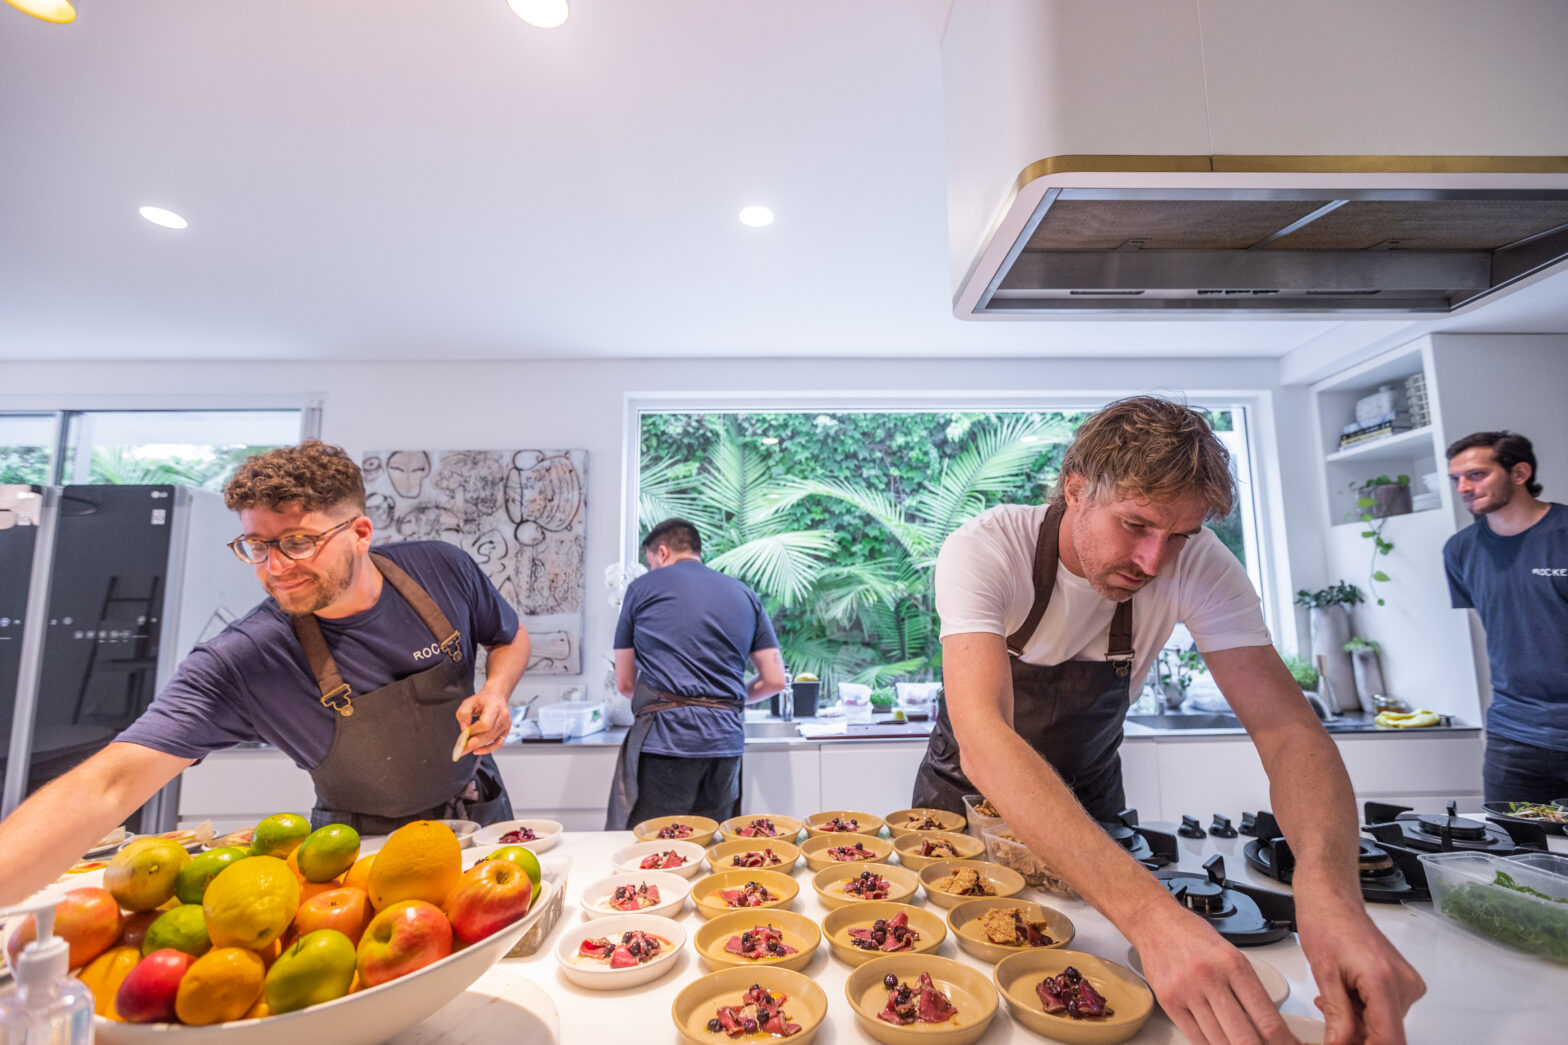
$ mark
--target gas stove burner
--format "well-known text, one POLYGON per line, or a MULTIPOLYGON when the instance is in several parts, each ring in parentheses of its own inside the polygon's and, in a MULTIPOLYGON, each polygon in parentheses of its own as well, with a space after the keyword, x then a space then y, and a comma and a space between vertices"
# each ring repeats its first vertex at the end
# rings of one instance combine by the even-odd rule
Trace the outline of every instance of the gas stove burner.
MULTIPOLYGON (((1396 902, 1428 899, 1424 873, 1414 852, 1390 845, 1381 846, 1360 838, 1357 857, 1362 895, 1369 902, 1396 902)), ((1244 856, 1250 866, 1267 877, 1287 884, 1292 883, 1295 865, 1294 855, 1271 813, 1261 812, 1257 815, 1258 837, 1244 845, 1244 856)))
POLYGON ((1099 823, 1103 830, 1150 871, 1177 862, 1179 855, 1178 845, 1174 835, 1138 825, 1138 813, 1130 808, 1120 812, 1116 821, 1099 823))
POLYGON ((1294 900, 1288 895, 1250 887, 1226 879, 1223 857, 1216 853, 1203 864, 1205 875, 1171 871, 1157 872, 1156 876, 1179 902, 1205 919, 1228 941, 1237 946, 1259 946, 1287 938, 1295 928, 1294 900))
POLYGON ((1455 801, 1448 803, 1447 814, 1416 814, 1410 808, 1368 801, 1364 808, 1366 819, 1365 832, 1380 842, 1425 852, 1452 851, 1478 851, 1511 852, 1520 845, 1505 827, 1457 816, 1455 801))

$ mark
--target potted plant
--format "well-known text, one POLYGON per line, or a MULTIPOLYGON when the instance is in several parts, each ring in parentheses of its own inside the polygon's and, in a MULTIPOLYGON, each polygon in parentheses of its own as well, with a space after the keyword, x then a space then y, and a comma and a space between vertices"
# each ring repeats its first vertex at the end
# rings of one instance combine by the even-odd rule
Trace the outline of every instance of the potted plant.
POLYGON ((1349 608, 1363 601, 1361 590, 1353 584, 1341 581, 1318 591, 1298 590, 1294 602, 1308 608, 1312 639, 1311 656, 1323 675, 1326 692, 1321 693, 1330 711, 1341 712, 1358 708, 1352 659, 1344 647, 1350 636, 1349 608))
POLYGON ((1319 673, 1309 660, 1293 654, 1282 654, 1282 659, 1295 680, 1304 692, 1315 691, 1319 683, 1319 673))
POLYGON ((1412 509, 1409 475, 1401 474, 1394 478, 1383 475, 1361 482, 1352 482, 1351 487, 1357 492, 1357 507, 1360 513, 1359 519, 1367 526, 1360 535, 1374 542, 1369 573, 1369 588, 1378 606, 1386 602, 1378 593, 1376 584, 1392 579, 1386 572, 1377 568, 1377 558, 1388 554, 1395 545, 1384 538, 1383 532, 1387 519, 1391 516, 1410 513, 1412 509))
POLYGON ((1344 649, 1351 654, 1354 679, 1363 707, 1375 707, 1377 697, 1387 695, 1379 660, 1379 644, 1375 641, 1359 637, 1353 637, 1344 644, 1344 649))
POLYGON ((1185 700, 1185 695, 1196 674, 1206 673, 1207 668, 1197 650, 1183 650, 1173 647, 1161 650, 1156 663, 1157 678, 1167 710, 1178 709, 1185 700))

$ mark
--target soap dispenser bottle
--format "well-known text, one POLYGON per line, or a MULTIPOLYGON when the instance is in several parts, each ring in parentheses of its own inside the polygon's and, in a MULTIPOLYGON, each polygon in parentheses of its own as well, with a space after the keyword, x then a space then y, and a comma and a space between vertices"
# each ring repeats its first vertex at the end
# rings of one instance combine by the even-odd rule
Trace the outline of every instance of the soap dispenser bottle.
POLYGON ((68 943, 53 934, 56 898, 45 898, 19 905, 9 914, 35 913, 37 923, 37 939, 26 946, 16 960, 14 970, 16 991, 0 997, 0 1045, 90 1045, 94 1039, 94 999, 89 989, 79 980, 69 975, 68 943))

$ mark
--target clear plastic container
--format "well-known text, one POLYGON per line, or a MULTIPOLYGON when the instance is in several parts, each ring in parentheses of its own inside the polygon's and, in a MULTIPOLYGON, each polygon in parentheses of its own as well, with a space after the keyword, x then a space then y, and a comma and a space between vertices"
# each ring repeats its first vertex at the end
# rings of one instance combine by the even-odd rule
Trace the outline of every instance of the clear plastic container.
POLYGON ((872 721, 871 687, 869 685, 850 683, 839 683, 838 690, 841 704, 844 710, 846 723, 868 723, 872 721))
POLYGON ((1082 896, 1016 837, 1008 837, 1013 834, 1004 822, 998 829, 983 830, 981 836, 987 846, 987 859, 1018 872, 1028 885, 1066 899, 1079 900, 1082 896))
POLYGON ((963 795, 963 801, 966 809, 967 833, 973 837, 983 839, 982 833, 987 830, 1004 830, 1007 825, 1000 816, 990 816, 980 812, 978 808, 983 799, 980 794, 963 795))
POLYGON ((540 707, 536 715, 542 735, 548 737, 580 737, 604 730, 608 724, 606 704, 599 702, 590 703, 579 701, 573 701, 540 707))
POLYGON ((1482 853, 1457 852, 1420 855, 1437 912, 1476 933, 1568 965, 1568 857, 1548 852, 1509 857, 1482 853), (1503 884, 1498 875, 1506 875, 1513 887, 1503 884))

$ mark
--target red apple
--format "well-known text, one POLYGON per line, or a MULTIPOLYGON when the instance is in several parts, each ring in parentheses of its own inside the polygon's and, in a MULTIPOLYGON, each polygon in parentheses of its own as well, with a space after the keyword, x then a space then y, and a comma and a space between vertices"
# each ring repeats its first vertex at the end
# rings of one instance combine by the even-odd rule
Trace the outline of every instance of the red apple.
POLYGON ((301 904, 294 920, 294 931, 299 939, 321 929, 335 929, 348 937, 351 943, 357 946, 374 912, 364 890, 351 887, 343 887, 317 894, 301 904))
POLYGON ((172 1022, 175 1018, 175 1000, 180 983, 195 958, 172 948, 162 948, 146 956, 125 976, 116 994, 115 1007, 125 1022, 172 1022))
MULTIPOLYGON (((119 906, 107 889, 83 887, 68 892, 57 903, 53 934, 67 942, 69 950, 69 966, 73 969, 82 967, 114 944, 122 932, 122 918, 119 906)), ((7 942, 7 952, 14 967, 24 945, 36 939, 36 915, 29 914, 7 942)))
POLYGON ((466 944, 474 943, 521 919, 529 909, 532 893, 532 881, 523 866, 505 860, 487 860, 479 863, 467 871, 447 899, 445 907, 456 937, 466 944))
POLYGON ((452 927, 442 909, 422 900, 406 900, 391 904, 375 915, 364 932, 357 949, 357 967, 362 986, 373 986, 413 972, 450 954, 452 950, 452 927))

